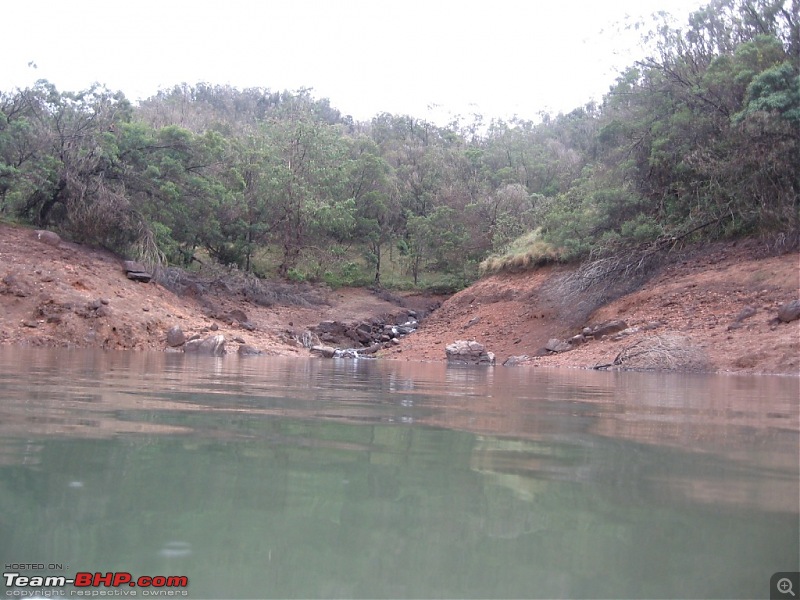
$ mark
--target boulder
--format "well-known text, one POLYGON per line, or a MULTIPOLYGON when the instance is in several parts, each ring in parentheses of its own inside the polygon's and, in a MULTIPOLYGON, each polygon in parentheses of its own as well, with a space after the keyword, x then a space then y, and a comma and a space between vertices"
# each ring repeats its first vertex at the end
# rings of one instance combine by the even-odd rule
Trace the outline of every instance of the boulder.
POLYGON ((794 300, 781 306, 778 311, 778 319, 783 322, 787 323, 800 318, 800 300, 794 300))
POLYGON ((198 354, 202 354, 218 356, 225 354, 225 339, 224 335, 214 335, 201 340, 198 339, 187 341, 184 346, 185 352, 197 352, 198 354))
POLYGON ((38 240, 49 245, 57 247, 61 244, 61 240, 60 236, 56 233, 51 231, 43 230, 36 230, 35 234, 38 240))
POLYGON ((468 364, 476 364, 493 365, 495 362, 495 357, 493 353, 487 352, 483 344, 475 341, 458 340, 453 343, 446 346, 446 355, 449 362, 468 364))
POLYGON ((581 345, 587 341, 585 337, 582 333, 581 333, 574 336, 567 341, 573 346, 581 345))
POLYGON ((236 353, 241 356, 252 356, 261 355, 265 353, 263 351, 251 345, 244 344, 240 345, 236 353))
POLYGON ((369 330, 365 331, 360 326, 354 330, 355 335, 355 339, 363 344, 370 344, 372 341, 372 337, 369 330))
POLYGON ((751 306, 746 306, 739 313, 734 320, 734 322, 740 322, 753 316, 757 314, 757 310, 751 306))
POLYGON ((201 340, 199 336, 195 338, 190 338, 184 345, 184 352, 197 352, 200 344, 202 340, 201 340))
POLYGON ((313 353, 318 354, 325 358, 333 358, 336 352, 335 348, 328 346, 319 345, 317 346, 312 346, 309 350, 313 353))
POLYGON ((583 335, 590 336, 597 338, 619 332, 626 329, 628 327, 624 320, 611 320, 603 323, 588 327, 583 329, 583 335))
POLYGON ((245 312, 239 309, 232 309, 227 315, 225 320, 229 323, 235 321, 241 324, 242 323, 249 322, 249 318, 245 312))
POLYGON ((199 352, 215 355, 223 355, 225 352, 225 339, 224 335, 214 335, 202 340, 198 349, 199 352))
POLYGON ((557 353, 569 351, 573 348, 570 343, 556 338, 551 338, 545 346, 545 349, 551 352, 557 353))
POLYGON ((167 344, 170 347, 177 347, 182 345, 186 343, 186 338, 182 330, 179 326, 174 326, 168 330, 166 338, 167 344))
POLYGON ((517 356, 512 356, 508 358, 503 362, 503 366, 508 367, 519 366, 525 364, 530 358, 526 355, 521 355, 517 356))

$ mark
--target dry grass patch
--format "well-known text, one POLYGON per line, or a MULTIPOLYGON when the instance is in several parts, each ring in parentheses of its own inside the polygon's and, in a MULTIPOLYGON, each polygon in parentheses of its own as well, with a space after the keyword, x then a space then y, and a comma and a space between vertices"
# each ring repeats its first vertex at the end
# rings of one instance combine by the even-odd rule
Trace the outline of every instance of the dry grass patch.
POLYGON ((479 267, 482 275, 504 272, 519 272, 559 261, 563 258, 562 253, 555 245, 540 239, 540 229, 536 229, 514 240, 503 254, 493 255, 481 262, 479 267))

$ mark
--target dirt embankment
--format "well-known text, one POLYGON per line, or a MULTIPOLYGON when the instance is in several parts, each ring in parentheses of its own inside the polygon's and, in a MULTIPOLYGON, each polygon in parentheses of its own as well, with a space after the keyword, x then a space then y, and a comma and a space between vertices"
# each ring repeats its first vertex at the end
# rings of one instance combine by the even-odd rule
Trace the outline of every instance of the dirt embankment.
MULTIPOLYGON (((785 323, 775 318, 779 307, 800 297, 800 266, 798 253, 764 257, 757 243, 713 245, 662 269, 640 289, 607 303, 590 313, 579 309, 580 299, 553 291, 569 270, 554 266, 523 274, 490 276, 445 301, 414 333, 381 352, 381 357, 400 360, 445 361, 445 346, 458 339, 479 341, 503 363, 508 357, 525 355, 522 364, 583 367, 612 362, 624 349, 657 336, 676 335, 705 355, 707 370, 797 374, 800 369, 800 321, 785 323), (613 320, 623 321, 626 329, 603 336, 589 336, 584 343, 573 343, 570 350, 554 353, 543 350, 553 340, 568 341, 586 327, 613 320)), ((176 324, 188 335, 223 334, 235 352, 234 339, 273 354, 308 356, 300 341, 304 332, 327 320, 345 323, 378 322, 377 318, 395 319, 409 310, 424 313, 443 299, 411 294, 379 296, 364 289, 331 290, 321 287, 298 287, 266 301, 219 281, 212 284, 183 286, 179 295, 155 283, 137 283, 126 278, 119 256, 65 242, 48 243, 29 229, 0 225, 0 343, 58 347, 96 347, 108 349, 166 349, 166 332, 176 324)))
POLYGON ((625 350, 628 356, 656 340, 662 350, 670 340, 680 340, 681 348, 672 349, 673 354, 683 352, 702 357, 701 370, 730 372, 800 374, 800 321, 783 322, 776 318, 780 307, 800 298, 800 255, 765 256, 761 245, 755 242, 718 244, 697 250, 663 268, 639 289, 588 312, 582 310, 580 298, 559 294, 559 284, 571 272, 563 267, 549 267, 521 274, 489 276, 451 298, 399 347, 386 353, 392 357, 413 360, 442 360, 446 345, 457 339, 478 341, 495 354, 499 365, 512 356, 526 356, 518 363, 525 364, 589 368, 612 363, 625 350), (570 350, 555 353, 545 350, 551 340, 565 342, 588 328, 611 321, 622 321, 609 334, 572 342, 570 350))
POLYGON ((196 333, 203 337, 224 334, 228 352, 236 352, 238 343, 253 346, 268 354, 306 356, 310 352, 302 345, 303 334, 324 320, 355 324, 379 318, 400 319, 409 309, 424 313, 444 299, 412 294, 400 296, 385 294, 381 297, 365 289, 332 290, 320 286, 281 284, 260 287, 247 285, 244 275, 221 277, 219 272, 198 275, 193 283, 191 275, 176 284, 177 294, 156 283, 138 283, 127 278, 120 257, 104 251, 39 236, 33 230, 0 224, 0 343, 50 347, 163 350, 167 348, 167 331, 174 326, 179 326, 187 338, 196 333))

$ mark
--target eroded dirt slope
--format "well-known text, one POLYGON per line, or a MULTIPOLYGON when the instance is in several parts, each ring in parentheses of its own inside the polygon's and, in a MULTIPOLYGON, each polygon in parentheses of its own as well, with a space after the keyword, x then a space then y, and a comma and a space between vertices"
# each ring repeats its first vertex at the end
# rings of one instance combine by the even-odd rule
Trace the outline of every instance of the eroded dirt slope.
MULTIPOLYGON (((227 293, 223 286, 207 286, 200 292, 179 296, 155 283, 137 283, 126 278, 121 258, 110 253, 62 241, 54 245, 40 239, 33 230, 0 224, 0 343, 57 347, 98 347, 106 349, 165 349, 166 330, 177 324, 186 334, 223 334, 230 343, 236 337, 269 353, 307 355, 308 351, 295 341, 306 329, 326 320, 356 322, 399 311, 398 303, 385 300, 364 289, 297 288, 296 296, 307 295, 309 302, 299 305, 260 306, 237 294, 227 293), (245 314, 252 329, 243 327, 239 320, 225 317, 235 311, 245 314)), ((437 299, 407 294, 401 299, 404 307, 423 310, 437 299)))
POLYGON ((796 253, 765 257, 762 246, 755 242, 736 244, 719 244, 706 247, 666 267, 637 291, 617 299, 584 317, 575 313, 579 298, 553 297, 547 287, 564 272, 561 268, 548 267, 524 274, 490 276, 451 298, 396 349, 383 353, 388 356, 413 360, 444 360, 446 344, 458 339, 474 339, 496 354, 498 365, 511 356, 526 355, 531 358, 522 364, 583 367, 612 362, 621 350, 646 337, 672 332, 678 333, 705 352, 711 370, 723 371, 797 374, 800 369, 800 320, 789 323, 775 322, 778 307, 800 297, 800 256, 796 253), (616 319, 623 320, 627 327, 640 330, 615 340, 613 335, 590 341, 570 351, 553 355, 541 352, 551 338, 566 339, 579 333, 586 326, 616 319))

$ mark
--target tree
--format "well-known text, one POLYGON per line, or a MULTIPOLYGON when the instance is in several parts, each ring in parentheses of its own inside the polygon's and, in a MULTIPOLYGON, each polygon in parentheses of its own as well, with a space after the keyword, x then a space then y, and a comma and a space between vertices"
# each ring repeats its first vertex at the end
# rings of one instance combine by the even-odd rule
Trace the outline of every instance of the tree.
POLYGON ((268 163, 267 192, 270 198, 271 239, 280 245, 282 256, 277 273, 284 277, 296 266, 302 251, 312 240, 311 235, 325 229, 324 222, 317 220, 316 227, 311 227, 315 217, 323 207, 333 208, 338 203, 346 199, 346 149, 339 129, 315 117, 315 107, 307 95, 301 95, 282 107, 280 117, 268 121, 264 126, 273 152, 268 163))
POLYGON ((116 158, 116 137, 120 126, 131 118, 131 107, 121 92, 112 92, 97 84, 84 91, 59 93, 53 84, 40 80, 34 87, 20 92, 20 101, 24 104, 25 123, 20 122, 29 137, 27 147, 34 148, 27 163, 27 180, 34 183, 19 208, 20 214, 29 218, 38 226, 58 225, 79 240, 119 248, 130 242, 140 233, 141 225, 131 208, 123 186, 111 170, 116 158))
POLYGON ((381 271, 384 245, 392 241, 402 224, 402 217, 396 180, 389 164, 380 156, 378 146, 367 136, 361 136, 350 140, 350 165, 348 177, 351 196, 355 203, 355 215, 357 222, 354 235, 365 242, 367 246, 368 260, 374 268, 374 284, 381 285, 381 271))

